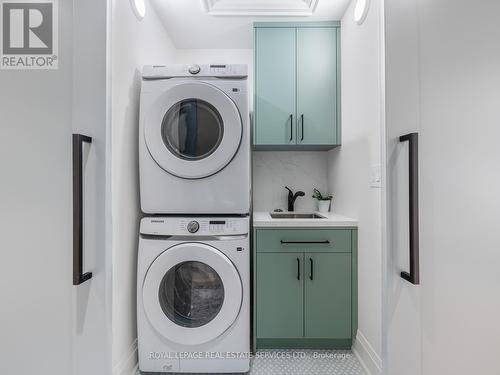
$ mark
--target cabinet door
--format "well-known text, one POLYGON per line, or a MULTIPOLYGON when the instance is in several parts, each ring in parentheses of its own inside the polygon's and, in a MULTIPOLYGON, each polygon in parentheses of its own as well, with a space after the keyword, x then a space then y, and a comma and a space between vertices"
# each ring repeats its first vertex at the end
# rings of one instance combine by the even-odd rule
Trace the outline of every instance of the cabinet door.
MULTIPOLYGON (((73 340, 78 337, 73 334, 72 323, 77 316, 72 299, 79 293, 94 290, 93 279, 78 287, 72 286, 72 260, 71 247, 72 240, 71 171, 72 93, 71 84, 73 77, 70 69, 61 67, 57 70, 38 70, 36 80, 25 80, 20 84, 20 76, 8 70, 0 70, 0 85, 2 124, 0 128, 0 137, 2 181, 0 187, 2 254, 2 276, 0 280, 0 299, 2 303, 0 317, 1 351, 0 374, 33 374, 74 375, 72 356, 79 353, 74 351, 73 340), (26 228, 17 225, 27 214, 38 223, 29 228, 30 235, 26 235, 26 228), (28 134, 37 141, 28 143, 28 134), (52 94, 40 97, 41 92, 52 94), (15 266, 22 265, 22 272, 15 266)), ((62 1, 59 5, 62 13, 66 16, 61 24, 61 55, 69 57, 74 52, 66 35, 74 33, 71 24, 72 2, 62 1)), ((95 148, 85 149, 85 156, 95 157, 95 148)), ((85 181, 89 181, 88 176, 89 168, 84 167, 85 181)), ((97 192, 96 186, 87 186, 91 192, 97 192)), ((107 139, 99 139, 102 145, 107 139)))
POLYGON ((303 337, 303 279, 304 275, 303 254, 299 253, 258 253, 257 258, 257 338, 296 338, 303 337))
POLYGON ((296 114, 296 74, 296 32, 295 28, 256 28, 255 33, 256 43, 255 58, 255 72, 256 76, 255 91, 255 145, 282 145, 295 144, 296 114))
POLYGON ((351 338, 351 253, 305 253, 305 311, 305 337, 312 338, 331 338, 346 339, 351 338))
MULTIPOLYGON (((1 273, 0 282, 0 374, 18 375, 35 374, 68 375, 108 375, 112 373, 112 327, 110 306, 111 262, 108 236, 111 220, 107 215, 111 208, 107 180, 111 175, 107 165, 108 158, 107 111, 111 103, 107 90, 106 37, 108 28, 106 1, 68 1, 50 2, 50 9, 40 9, 45 17, 60 16, 58 26, 59 69, 18 72, 0 69, 0 172, 1 273), (92 277, 78 285, 72 285, 79 275, 78 254, 73 255, 73 240, 82 244, 82 273, 92 272, 92 277), (72 144, 72 132, 92 136, 92 143, 72 144), (73 225, 73 214, 80 214, 82 226, 73 225), (34 225, 24 226, 28 214, 34 225), (73 159, 73 149, 80 157, 73 159), (92 28, 87 26, 91 18, 92 28)), ((12 2, 27 18, 39 4, 12 2)), ((40 37, 52 36, 51 21, 40 17, 40 37)), ((127 287, 134 288, 134 282, 127 280, 127 287)))
POLYGON ((298 28, 297 34, 297 143, 307 145, 338 144, 337 134, 337 28, 298 28))

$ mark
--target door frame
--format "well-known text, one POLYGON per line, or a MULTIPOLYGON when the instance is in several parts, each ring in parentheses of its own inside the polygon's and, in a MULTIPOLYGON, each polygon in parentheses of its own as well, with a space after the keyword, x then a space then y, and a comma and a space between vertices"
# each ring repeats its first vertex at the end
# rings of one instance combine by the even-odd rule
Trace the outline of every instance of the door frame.
MULTIPOLYGON (((111 153, 111 107, 112 103, 111 88, 112 5, 110 0, 89 0, 85 2, 73 2, 74 11, 73 16, 73 101, 77 103, 72 108, 72 120, 73 132, 85 134, 94 137, 96 142, 90 148, 91 152, 98 152, 104 159, 104 165, 99 166, 99 173, 105 176, 105 180, 99 183, 98 203, 103 203, 98 213, 103 214, 102 220, 104 227, 99 234, 99 248, 105 251, 97 260, 99 261, 93 280, 73 289, 74 319, 74 332, 79 335, 73 338, 74 350, 73 360, 75 375, 83 370, 81 364, 89 362, 87 357, 76 355, 98 337, 103 353, 99 354, 100 363, 92 365, 104 373, 111 373, 113 369, 112 358, 112 343, 113 339, 112 324, 112 247, 111 153), (98 14, 95 26, 89 34, 88 23, 82 22, 90 15, 98 14), (99 124, 90 133, 86 128, 88 123, 95 123, 99 124), (94 38, 88 37, 97 34, 102 38, 96 43, 94 38), (91 309, 91 304, 96 304, 98 300, 99 309, 91 309), (86 335, 81 334, 85 325, 86 335), (80 94, 75 100, 75 92, 80 94), (89 291, 98 289, 98 293, 89 291), (93 73, 89 78, 89 70, 93 73)), ((96 180, 88 182, 92 184, 97 184, 96 180)))
POLYGON ((387 203, 388 202, 387 195, 387 167, 386 120, 386 94, 385 55, 386 51, 385 46, 385 0, 380 0, 380 38, 381 42, 379 46, 380 50, 380 78, 381 82, 380 109, 381 119, 380 117, 381 163, 381 235, 381 244, 382 290, 381 297, 382 315, 381 329, 382 337, 382 351, 381 355, 382 365, 381 372, 385 374, 388 360, 387 337, 389 318, 389 312, 387 306, 388 293, 387 292, 389 284, 388 278, 389 276, 388 257, 387 244, 388 246, 387 203))

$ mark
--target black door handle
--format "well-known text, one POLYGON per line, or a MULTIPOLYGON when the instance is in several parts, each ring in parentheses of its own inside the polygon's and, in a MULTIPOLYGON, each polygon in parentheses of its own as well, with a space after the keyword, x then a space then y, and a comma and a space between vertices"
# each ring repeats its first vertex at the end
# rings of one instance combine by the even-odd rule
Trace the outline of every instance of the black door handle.
POLYGON ((293 114, 290 114, 290 137, 289 141, 291 142, 293 139, 293 114))
POLYGON ((401 272, 401 277, 406 280, 415 285, 419 285, 420 280, 419 259, 419 203, 418 180, 418 133, 410 133, 399 138, 400 142, 409 142, 409 231, 409 260, 410 272, 401 272))
POLYGON ((301 114, 301 141, 305 140, 304 139, 304 114, 301 114))
POLYGON ((310 279, 312 282, 313 278, 313 259, 311 258, 309 258, 310 262, 310 279))
POLYGON ((328 244, 331 242, 328 240, 308 241, 292 241, 280 240, 280 243, 283 244, 328 244))
POLYGON ((300 258, 296 258, 297 262, 297 280, 300 280, 300 258))
POLYGON ((83 273, 83 152, 82 147, 84 143, 92 143, 92 138, 81 134, 73 134, 72 141, 73 163, 73 285, 79 285, 92 278, 92 272, 83 273))

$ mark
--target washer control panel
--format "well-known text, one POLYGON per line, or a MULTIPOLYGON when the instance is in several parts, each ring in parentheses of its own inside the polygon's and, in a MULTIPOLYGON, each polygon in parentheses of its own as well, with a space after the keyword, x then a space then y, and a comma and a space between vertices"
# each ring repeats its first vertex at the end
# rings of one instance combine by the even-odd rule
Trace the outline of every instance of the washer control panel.
POLYGON ((213 236, 236 235, 249 234, 249 217, 157 217, 146 217, 141 220, 140 233, 148 235, 172 236, 176 235, 181 236, 213 236))
POLYGON ((209 232, 212 233, 232 233, 238 231, 238 222, 233 220, 213 220, 209 221, 209 232))

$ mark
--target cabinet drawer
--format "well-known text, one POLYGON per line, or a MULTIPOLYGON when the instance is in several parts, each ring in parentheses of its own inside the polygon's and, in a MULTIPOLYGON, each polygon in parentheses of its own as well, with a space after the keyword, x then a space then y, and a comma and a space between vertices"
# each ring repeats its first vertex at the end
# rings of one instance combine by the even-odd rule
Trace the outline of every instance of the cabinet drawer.
POLYGON ((256 232, 256 248, 257 252, 306 252, 310 251, 319 252, 351 252, 351 230, 347 229, 258 229, 256 232))

